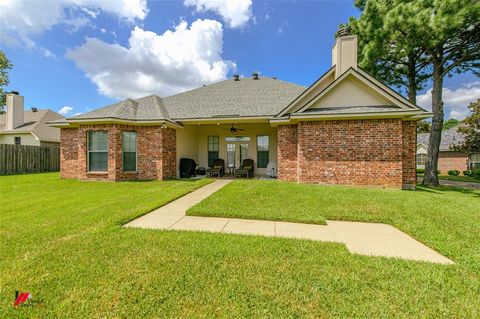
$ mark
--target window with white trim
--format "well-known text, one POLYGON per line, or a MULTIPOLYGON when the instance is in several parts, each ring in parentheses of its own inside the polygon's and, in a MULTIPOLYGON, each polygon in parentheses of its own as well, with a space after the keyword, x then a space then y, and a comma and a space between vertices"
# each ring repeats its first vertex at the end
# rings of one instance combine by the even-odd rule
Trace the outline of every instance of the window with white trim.
POLYGON ((88 171, 95 172, 104 172, 108 171, 108 131, 88 131, 88 171))
POLYGON ((480 169, 480 153, 471 153, 469 157, 469 169, 480 169))
POLYGON ((416 155, 416 165, 419 166, 424 166, 426 162, 427 158, 427 155, 422 153, 416 155))
POLYGON ((122 131, 122 145, 123 171, 131 172, 135 172, 137 169, 137 133, 133 131, 122 131))

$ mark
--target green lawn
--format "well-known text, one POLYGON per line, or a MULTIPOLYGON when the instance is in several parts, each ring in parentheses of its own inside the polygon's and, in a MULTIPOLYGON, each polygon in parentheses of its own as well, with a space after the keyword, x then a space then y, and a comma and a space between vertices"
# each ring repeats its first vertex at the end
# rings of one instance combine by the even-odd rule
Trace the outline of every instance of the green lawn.
POLYGON ((297 185, 277 182, 243 181, 232 183, 193 209, 198 212, 210 209, 209 215, 235 215, 253 218, 265 217, 322 223, 327 218, 387 221, 408 232, 456 261, 457 265, 447 266, 402 260, 352 255, 340 244, 262 237, 189 232, 125 229, 120 225, 209 181, 127 182, 119 183, 60 180, 58 174, 31 175, 0 177, 0 318, 112 318, 189 317, 338 317, 342 318, 389 317, 424 317, 475 318, 480 316, 480 252, 478 248, 480 229, 480 192, 452 189, 432 190, 426 189, 416 192, 297 185), (37 306, 12 309, 14 290, 29 291, 43 303, 37 306))
POLYGON ((456 181, 469 182, 480 183, 480 179, 478 178, 467 176, 454 176, 448 175, 444 174, 446 175, 439 175, 439 179, 442 180, 451 180, 456 181))
MULTIPOLYGON (((458 176, 453 176, 446 174, 441 174, 437 177, 441 180, 447 180, 456 181, 467 182, 480 183, 480 179, 478 178, 467 176, 462 176, 464 175, 458 176)), ((423 174, 418 174, 416 175, 420 178, 423 178, 423 174)))

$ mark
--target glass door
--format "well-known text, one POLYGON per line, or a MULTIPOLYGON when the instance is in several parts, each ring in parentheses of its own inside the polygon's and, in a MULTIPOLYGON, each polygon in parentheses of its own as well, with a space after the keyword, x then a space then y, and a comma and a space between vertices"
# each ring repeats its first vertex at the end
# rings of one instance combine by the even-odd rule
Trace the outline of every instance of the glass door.
POLYGON ((246 143, 242 143, 234 142, 232 143, 228 143, 226 144, 227 148, 227 160, 226 167, 233 173, 234 168, 238 168, 243 164, 243 160, 248 158, 248 144, 246 143))
POLYGON ((228 143, 227 146, 227 162, 226 164, 228 169, 233 170, 236 166, 236 146, 238 146, 234 143, 228 143))
POLYGON ((243 165, 243 160, 248 158, 248 144, 239 144, 239 150, 240 148, 239 154, 240 154, 238 166, 236 167, 241 167, 239 166, 243 165))

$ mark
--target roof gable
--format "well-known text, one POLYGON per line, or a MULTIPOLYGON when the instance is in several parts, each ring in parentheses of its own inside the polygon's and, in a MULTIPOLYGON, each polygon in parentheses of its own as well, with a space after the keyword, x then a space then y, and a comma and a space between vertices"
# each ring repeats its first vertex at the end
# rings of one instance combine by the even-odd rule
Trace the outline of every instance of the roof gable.
POLYGON ((373 77, 366 76, 364 71, 361 73, 355 69, 351 68, 335 80, 327 87, 321 91, 312 99, 301 107, 296 113, 302 113, 307 110, 312 108, 333 107, 346 107, 369 106, 393 106, 398 107, 404 110, 423 110, 417 106, 413 105, 400 95, 382 84, 373 77))
POLYGON ((395 104, 389 99, 361 81, 352 74, 350 74, 341 81, 308 102, 303 110, 330 107, 345 107, 368 106, 395 106, 395 104))
POLYGON ((315 112, 319 115, 334 114, 345 116, 349 114, 356 114, 375 113, 382 114, 394 112, 404 112, 420 112, 422 117, 428 115, 426 111, 411 103, 405 98, 364 71, 358 68, 351 68, 335 79, 335 70, 333 68, 328 71, 318 80, 298 97, 286 108, 275 117, 280 118, 287 115, 302 116, 302 114, 312 116, 315 112))
POLYGON ((276 117, 280 117, 286 114, 293 113, 299 110, 302 105, 313 99, 315 95, 322 91, 332 83, 335 79, 335 65, 326 72, 317 80, 310 86, 299 95, 288 105, 281 112, 276 115, 276 117))

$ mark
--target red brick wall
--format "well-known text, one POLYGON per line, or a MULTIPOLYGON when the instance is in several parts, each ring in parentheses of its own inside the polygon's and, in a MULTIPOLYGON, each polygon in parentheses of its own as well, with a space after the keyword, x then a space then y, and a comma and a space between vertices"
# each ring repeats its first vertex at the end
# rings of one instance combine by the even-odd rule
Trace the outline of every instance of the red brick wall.
POLYGON ((416 184, 416 122, 414 121, 402 121, 402 137, 403 141, 402 150, 402 168, 403 172, 402 187, 406 189, 414 189, 416 184))
POLYGON ((289 181, 297 181, 298 175, 297 173, 298 169, 298 159, 297 155, 298 137, 298 132, 297 125, 279 125, 277 133, 278 137, 277 146, 278 174, 278 178, 282 180, 289 181))
POLYGON ((78 177, 78 160, 79 162, 78 153, 78 129, 74 128, 61 128, 60 167, 60 173, 62 178, 74 178, 78 177))
POLYGON ((78 128, 69 128, 61 129, 61 155, 60 159, 61 169, 61 177, 66 178, 94 179, 113 180, 129 180, 166 179, 175 177, 176 167, 176 130, 169 128, 163 128, 160 126, 133 126, 113 124, 107 125, 82 125, 78 128), (91 130, 108 130, 108 172, 95 173, 87 171, 87 132, 91 130), (123 172, 122 161, 122 131, 137 131, 137 172, 123 172))
POLYGON ((444 175, 450 170, 457 170, 462 172, 467 169, 467 164, 468 158, 467 154, 459 152, 439 152, 438 168, 444 175))
POLYGON ((279 179, 304 183, 319 183, 353 185, 373 185, 395 187, 401 188, 404 183, 415 183, 415 122, 403 122, 398 119, 377 119, 375 120, 342 120, 301 122, 297 125, 284 125, 278 127, 278 169, 279 179))

